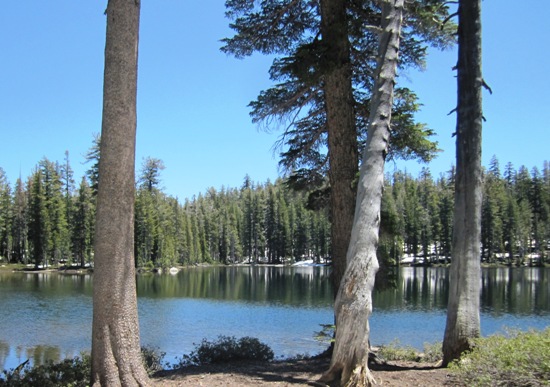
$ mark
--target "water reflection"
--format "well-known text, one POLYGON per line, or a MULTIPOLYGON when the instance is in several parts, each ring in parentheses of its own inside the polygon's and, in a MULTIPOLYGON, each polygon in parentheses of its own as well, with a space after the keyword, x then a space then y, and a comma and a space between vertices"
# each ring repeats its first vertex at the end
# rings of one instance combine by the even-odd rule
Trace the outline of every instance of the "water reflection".
POLYGON ((239 266, 237 267, 200 267, 182 270, 176 275, 155 275, 151 274, 138 277, 138 296, 149 298, 182 298, 211 299, 227 301, 279 304, 308 307, 332 305, 332 291, 329 279, 329 267, 277 267, 255 266, 239 266))
POLYGON ((550 311, 550 301, 549 297, 550 289, 550 271, 543 268, 529 268, 525 267, 512 270, 505 268, 491 268, 483 270, 482 281, 482 307, 484 312, 499 315, 505 313, 510 313, 520 315, 547 315, 550 311))
MULTIPOLYGON (((424 344, 442 340, 445 326, 447 301, 449 289, 447 268, 404 267, 397 272, 396 288, 378 291, 373 294, 373 314, 371 320, 371 342, 376 345, 390 342, 397 338, 403 344, 411 345, 421 349, 424 344)), ((501 268, 482 268, 481 285, 481 327, 483 336, 505 331, 509 328, 526 330, 530 328, 543 329, 549 325, 550 308, 549 291, 550 268, 501 268)))
MULTIPOLYGON (((257 337, 272 347, 277 356, 291 356, 303 353, 315 354, 325 347, 312 339, 320 324, 330 324, 333 320, 330 268, 321 267, 290 268, 284 267, 246 266, 242 267, 199 267, 182 270, 176 275, 162 275, 144 274, 137 277, 138 302, 142 344, 158 348, 167 353, 169 362, 190 352, 202 338, 214 339, 219 335, 257 337)), ((92 275, 63 275, 55 273, 0 273, 0 369, 13 368, 30 357, 39 363, 48 359, 56 361, 78 355, 91 347, 92 293, 92 275)), ((395 273, 395 288, 374 292, 374 311, 370 322, 372 344, 388 343, 398 337, 402 343, 421 348, 423 343, 441 340, 444 328, 449 287, 446 268, 405 267, 395 273)), ((504 326, 526 329, 546 327, 550 313, 550 268, 490 268, 482 270, 482 333, 486 335, 501 331, 504 326)))
MULTIPOLYGON (((497 315, 505 314, 524 315, 550 315, 550 284, 549 280, 550 274, 549 268, 540 268, 528 267, 516 268, 498 267, 496 268, 483 268, 481 279, 482 290, 481 295, 481 312, 497 315)), ((448 280, 448 268, 404 267, 397 272, 397 287, 375 292, 373 301, 375 309, 383 311, 394 310, 422 310, 429 311, 446 309, 449 289, 448 280)))

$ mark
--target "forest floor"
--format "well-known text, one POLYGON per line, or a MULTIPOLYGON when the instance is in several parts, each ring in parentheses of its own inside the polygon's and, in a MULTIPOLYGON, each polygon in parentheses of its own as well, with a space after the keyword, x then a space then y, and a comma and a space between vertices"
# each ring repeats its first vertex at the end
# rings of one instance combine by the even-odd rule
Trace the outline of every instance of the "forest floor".
MULTIPOLYGON (((330 358, 318 358, 269 362, 237 362, 231 363, 188 367, 172 371, 163 371, 155 375, 153 379, 153 385, 158 387, 189 386, 285 386, 301 385, 320 386, 326 385, 317 382, 329 366, 330 358)), ((451 374, 448 369, 438 367, 436 364, 399 361, 393 361, 382 364, 373 364, 369 366, 377 385, 398 387, 417 386, 427 387, 444 386, 462 386, 451 374)))

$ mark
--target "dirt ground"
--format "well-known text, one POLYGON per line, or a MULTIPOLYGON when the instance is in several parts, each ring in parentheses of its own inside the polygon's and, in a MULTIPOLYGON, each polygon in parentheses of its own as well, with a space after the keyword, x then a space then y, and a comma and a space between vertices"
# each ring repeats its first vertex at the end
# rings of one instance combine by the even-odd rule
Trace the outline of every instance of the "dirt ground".
MULTIPOLYGON (((188 367, 178 371, 164 371, 153 378, 154 386, 160 387, 183 386, 289 386, 298 385, 325 386, 317 381, 328 368, 330 360, 329 358, 285 361, 266 363, 235 363, 194 367, 188 367)), ((446 369, 437 367, 433 364, 409 362, 388 362, 382 365, 373 364, 369 366, 378 385, 399 387, 414 386, 459 386, 446 369)))

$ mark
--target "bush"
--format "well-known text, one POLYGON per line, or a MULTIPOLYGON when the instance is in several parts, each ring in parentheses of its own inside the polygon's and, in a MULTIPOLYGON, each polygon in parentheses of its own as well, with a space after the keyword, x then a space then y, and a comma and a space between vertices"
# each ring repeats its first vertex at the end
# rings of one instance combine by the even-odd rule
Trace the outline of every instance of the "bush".
POLYGON ((461 359, 450 364, 450 369, 461 381, 470 386, 494 386, 498 385, 513 386, 550 386, 550 327, 543 331, 515 332, 509 333, 508 337, 498 335, 474 340, 474 346, 471 351, 463 354, 461 359))
MULTIPOLYGON (((91 370, 91 356, 83 353, 82 357, 76 357, 72 359, 66 359, 58 363, 48 362, 42 365, 38 365, 31 367, 28 360, 10 371, 4 370, 0 376, 0 387, 8 386, 13 387, 42 386, 40 387, 84 387, 89 385, 91 370)), ((162 361, 164 357, 165 353, 146 347, 142 347, 141 351, 144 364, 147 371, 150 375, 163 369, 162 361)))
POLYGON ((3 378, 0 379, 0 386, 20 387, 27 386, 31 386, 52 387, 57 386, 82 387, 88 386, 91 367, 89 356, 84 355, 82 358, 76 357, 72 359, 66 359, 59 363, 49 362, 43 365, 31 367, 28 364, 28 360, 17 368, 9 371, 3 370, 3 378))
POLYGON ((217 340, 212 342, 205 339, 188 355, 184 355, 178 364, 173 368, 186 367, 184 366, 222 363, 244 360, 267 361, 273 360, 274 354, 270 347, 255 338, 247 337, 243 337, 238 340, 234 337, 219 336, 217 340))

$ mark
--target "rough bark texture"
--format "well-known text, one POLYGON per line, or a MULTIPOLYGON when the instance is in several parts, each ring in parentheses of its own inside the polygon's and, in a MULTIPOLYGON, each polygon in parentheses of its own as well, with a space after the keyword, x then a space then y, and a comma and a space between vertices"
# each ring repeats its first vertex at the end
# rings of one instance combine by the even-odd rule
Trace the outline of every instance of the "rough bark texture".
POLYGON ((462 352, 470 348, 470 339, 480 335, 480 318, 479 314, 481 273, 480 264, 481 211, 482 197, 481 141, 482 125, 482 97, 481 90, 483 83, 481 68, 481 0, 460 0, 459 5, 458 57, 457 72, 458 97, 457 116, 456 147, 457 164, 456 169, 454 223, 452 245, 452 258, 450 272, 450 285, 446 327, 443 345, 444 365, 459 357, 462 352))
POLYGON ((106 12, 107 22, 105 58, 103 118, 100 150, 99 181, 95 241, 92 344, 92 370, 91 381, 93 386, 148 386, 149 380, 141 359, 133 250, 134 234, 135 146, 136 124, 137 61, 140 0, 109 0, 106 12))
POLYGON ((357 135, 355 125, 353 96, 351 79, 352 73, 350 57, 350 45, 348 39, 348 23, 346 13, 346 0, 321 0, 320 4, 321 14, 321 32, 325 56, 323 57, 325 105, 327 115, 328 153, 330 166, 329 173, 329 178, 331 189, 330 206, 331 210, 332 272, 333 289, 336 294, 346 267, 346 254, 350 239, 354 213, 354 205, 356 193, 354 182, 356 178, 358 162, 357 135))
POLYGON ((384 183, 384 165, 389 143, 392 102, 398 57, 403 10, 403 0, 382 0, 382 31, 380 37, 379 62, 375 86, 371 104, 370 126, 360 174, 352 233, 347 256, 348 265, 335 301, 336 327, 335 343, 330 367, 320 381, 329 382, 338 381, 340 385, 359 386, 369 386, 375 383, 368 368, 369 336, 369 318, 372 311, 372 293, 378 262, 376 255, 380 222, 380 209, 384 183))

